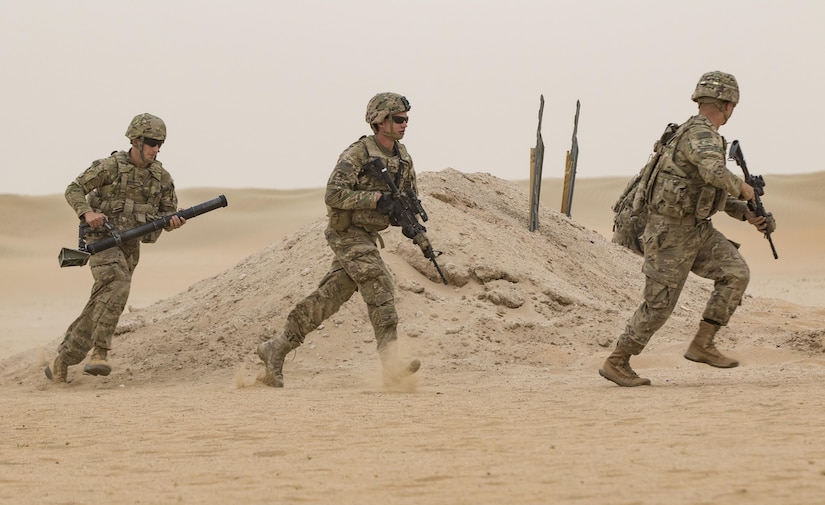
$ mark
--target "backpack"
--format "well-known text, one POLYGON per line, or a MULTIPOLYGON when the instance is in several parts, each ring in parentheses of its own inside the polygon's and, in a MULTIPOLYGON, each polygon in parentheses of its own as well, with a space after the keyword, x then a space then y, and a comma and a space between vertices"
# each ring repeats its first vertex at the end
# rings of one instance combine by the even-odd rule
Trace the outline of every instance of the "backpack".
POLYGON ((647 204, 651 187, 656 178, 658 161, 669 143, 682 135, 675 135, 680 130, 680 126, 674 123, 669 123, 660 138, 654 143, 653 152, 640 172, 629 181, 619 198, 612 207, 614 214, 613 236, 612 241, 629 249, 636 254, 643 255, 644 249, 641 237, 647 223, 648 215, 647 204))

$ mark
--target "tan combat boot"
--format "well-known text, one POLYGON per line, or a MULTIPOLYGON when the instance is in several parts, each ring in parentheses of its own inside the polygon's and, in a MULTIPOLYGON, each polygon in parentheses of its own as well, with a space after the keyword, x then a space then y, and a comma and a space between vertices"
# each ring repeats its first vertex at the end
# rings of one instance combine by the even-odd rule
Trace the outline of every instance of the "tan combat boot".
POLYGON ((265 374, 257 379, 267 386, 280 388, 284 387, 284 383, 282 370, 285 358, 295 346, 291 342, 281 335, 261 343, 257 346, 257 353, 259 357, 265 365, 265 374))
POLYGON ((687 359, 696 362, 705 363, 718 368, 732 368, 738 366, 738 361, 727 357, 717 350, 713 341, 715 335, 719 328, 719 326, 701 320, 699 329, 697 333, 684 356, 687 359))
POLYGON ((650 379, 639 377, 636 373, 630 366, 629 361, 631 354, 625 351, 617 345, 614 351, 607 359, 599 370, 599 374, 603 377, 623 387, 632 387, 646 385, 651 385, 650 379))
POLYGON ((62 356, 59 353, 51 365, 47 365, 44 372, 47 378, 55 383, 66 383, 67 379, 68 365, 63 360, 62 356))
POLYGON ((407 377, 417 372, 421 366, 421 362, 417 359, 413 359, 405 365, 397 356, 397 345, 394 341, 379 348, 379 355, 381 359, 384 387, 390 387, 397 386, 407 377))
POLYGON ((111 372, 111 367, 107 360, 107 350, 99 347, 94 347, 90 360, 84 367, 83 372, 90 375, 99 376, 97 375, 108 376, 111 372))

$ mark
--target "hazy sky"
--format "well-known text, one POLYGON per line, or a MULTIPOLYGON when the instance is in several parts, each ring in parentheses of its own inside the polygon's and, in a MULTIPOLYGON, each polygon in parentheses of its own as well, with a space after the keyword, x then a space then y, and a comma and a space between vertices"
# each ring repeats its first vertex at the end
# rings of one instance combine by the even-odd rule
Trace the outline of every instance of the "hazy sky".
POLYGON ((170 135, 159 156, 180 187, 253 187, 286 189, 324 186, 340 152, 369 129, 364 121, 365 104, 378 91, 404 93, 413 105, 405 142, 420 173, 451 167, 464 172, 487 172, 505 179, 528 179, 529 149, 535 146, 539 95, 546 99, 542 133, 546 148, 544 177, 562 177, 566 150, 570 149, 576 99, 581 100, 578 177, 633 175, 644 164, 654 141, 668 122, 682 122, 696 111, 690 96, 702 72, 719 69, 735 74, 741 87, 741 103, 721 134, 740 141, 751 171, 762 175, 825 171, 820 149, 825 106, 822 98, 825 0, 693 0, 689 2, 626 0, 527 1, 441 0, 388 1, 146 0, 135 2, 104 0, 0 0, 0 55, 2 99, 0 193, 57 194, 94 160, 128 146, 124 133, 132 116, 147 111, 166 120, 170 135))

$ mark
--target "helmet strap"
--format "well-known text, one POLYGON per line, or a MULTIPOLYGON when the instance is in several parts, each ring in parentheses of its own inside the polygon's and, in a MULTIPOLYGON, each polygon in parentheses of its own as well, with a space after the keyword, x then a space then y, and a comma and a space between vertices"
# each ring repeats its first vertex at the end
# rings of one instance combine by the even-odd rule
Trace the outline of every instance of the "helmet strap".
POLYGON ((388 115, 388 117, 390 128, 390 137, 397 141, 401 139, 402 137, 396 131, 395 123, 394 122, 391 115, 388 115))
POLYGON ((138 151, 141 162, 147 167, 151 164, 145 157, 143 151, 144 146, 144 142, 143 137, 138 137, 138 144, 136 147, 133 143, 132 148, 137 149, 138 151))
POLYGON ((731 115, 727 111, 727 104, 732 102, 722 101, 717 101, 716 103, 717 107, 721 112, 723 115, 725 119, 725 123, 722 124, 724 124, 729 120, 731 115))
MULTIPOLYGON (((395 124, 392 118, 392 114, 388 113, 387 114, 382 121, 382 123, 388 123, 390 127, 388 132, 386 131, 380 134, 393 139, 396 141, 400 140, 403 137, 397 133, 395 129, 395 124)), ((379 134, 379 129, 377 125, 381 123, 376 123, 370 125, 373 131, 376 135, 379 134)))

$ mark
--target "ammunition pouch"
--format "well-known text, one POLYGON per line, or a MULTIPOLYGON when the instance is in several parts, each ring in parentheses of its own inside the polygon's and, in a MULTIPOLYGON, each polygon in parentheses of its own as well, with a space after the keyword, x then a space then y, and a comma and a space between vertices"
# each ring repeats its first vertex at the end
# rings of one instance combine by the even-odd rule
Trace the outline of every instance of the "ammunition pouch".
POLYGON ((651 197, 651 210, 659 215, 677 218, 692 216, 699 220, 707 219, 724 206, 725 196, 723 191, 712 186, 670 173, 660 172, 655 182, 651 197))
POLYGON ((664 173, 660 172, 655 182, 652 194, 652 210, 660 215, 679 218, 693 211, 690 204, 689 193, 690 180, 668 173, 664 173))
POLYGON ((160 230, 148 234, 142 237, 141 240, 142 243, 155 243, 158 239, 161 233, 161 231, 160 230))
POLYGON ((351 224, 362 228, 369 232, 374 232, 386 229, 390 224, 390 220, 388 216, 374 209, 357 209, 352 211, 351 212, 351 224))
POLYGON ((718 197, 719 190, 710 186, 705 186, 700 190, 696 205, 695 214, 696 218, 701 220, 711 216, 718 210, 718 197))
POLYGON ((344 231, 352 224, 352 211, 328 208, 329 227, 334 230, 339 232, 344 231))
POLYGON ((381 213, 374 209, 345 210, 328 208, 329 227, 333 230, 341 232, 347 229, 351 226, 357 226, 369 232, 376 232, 386 229, 390 224, 390 216, 381 213))

